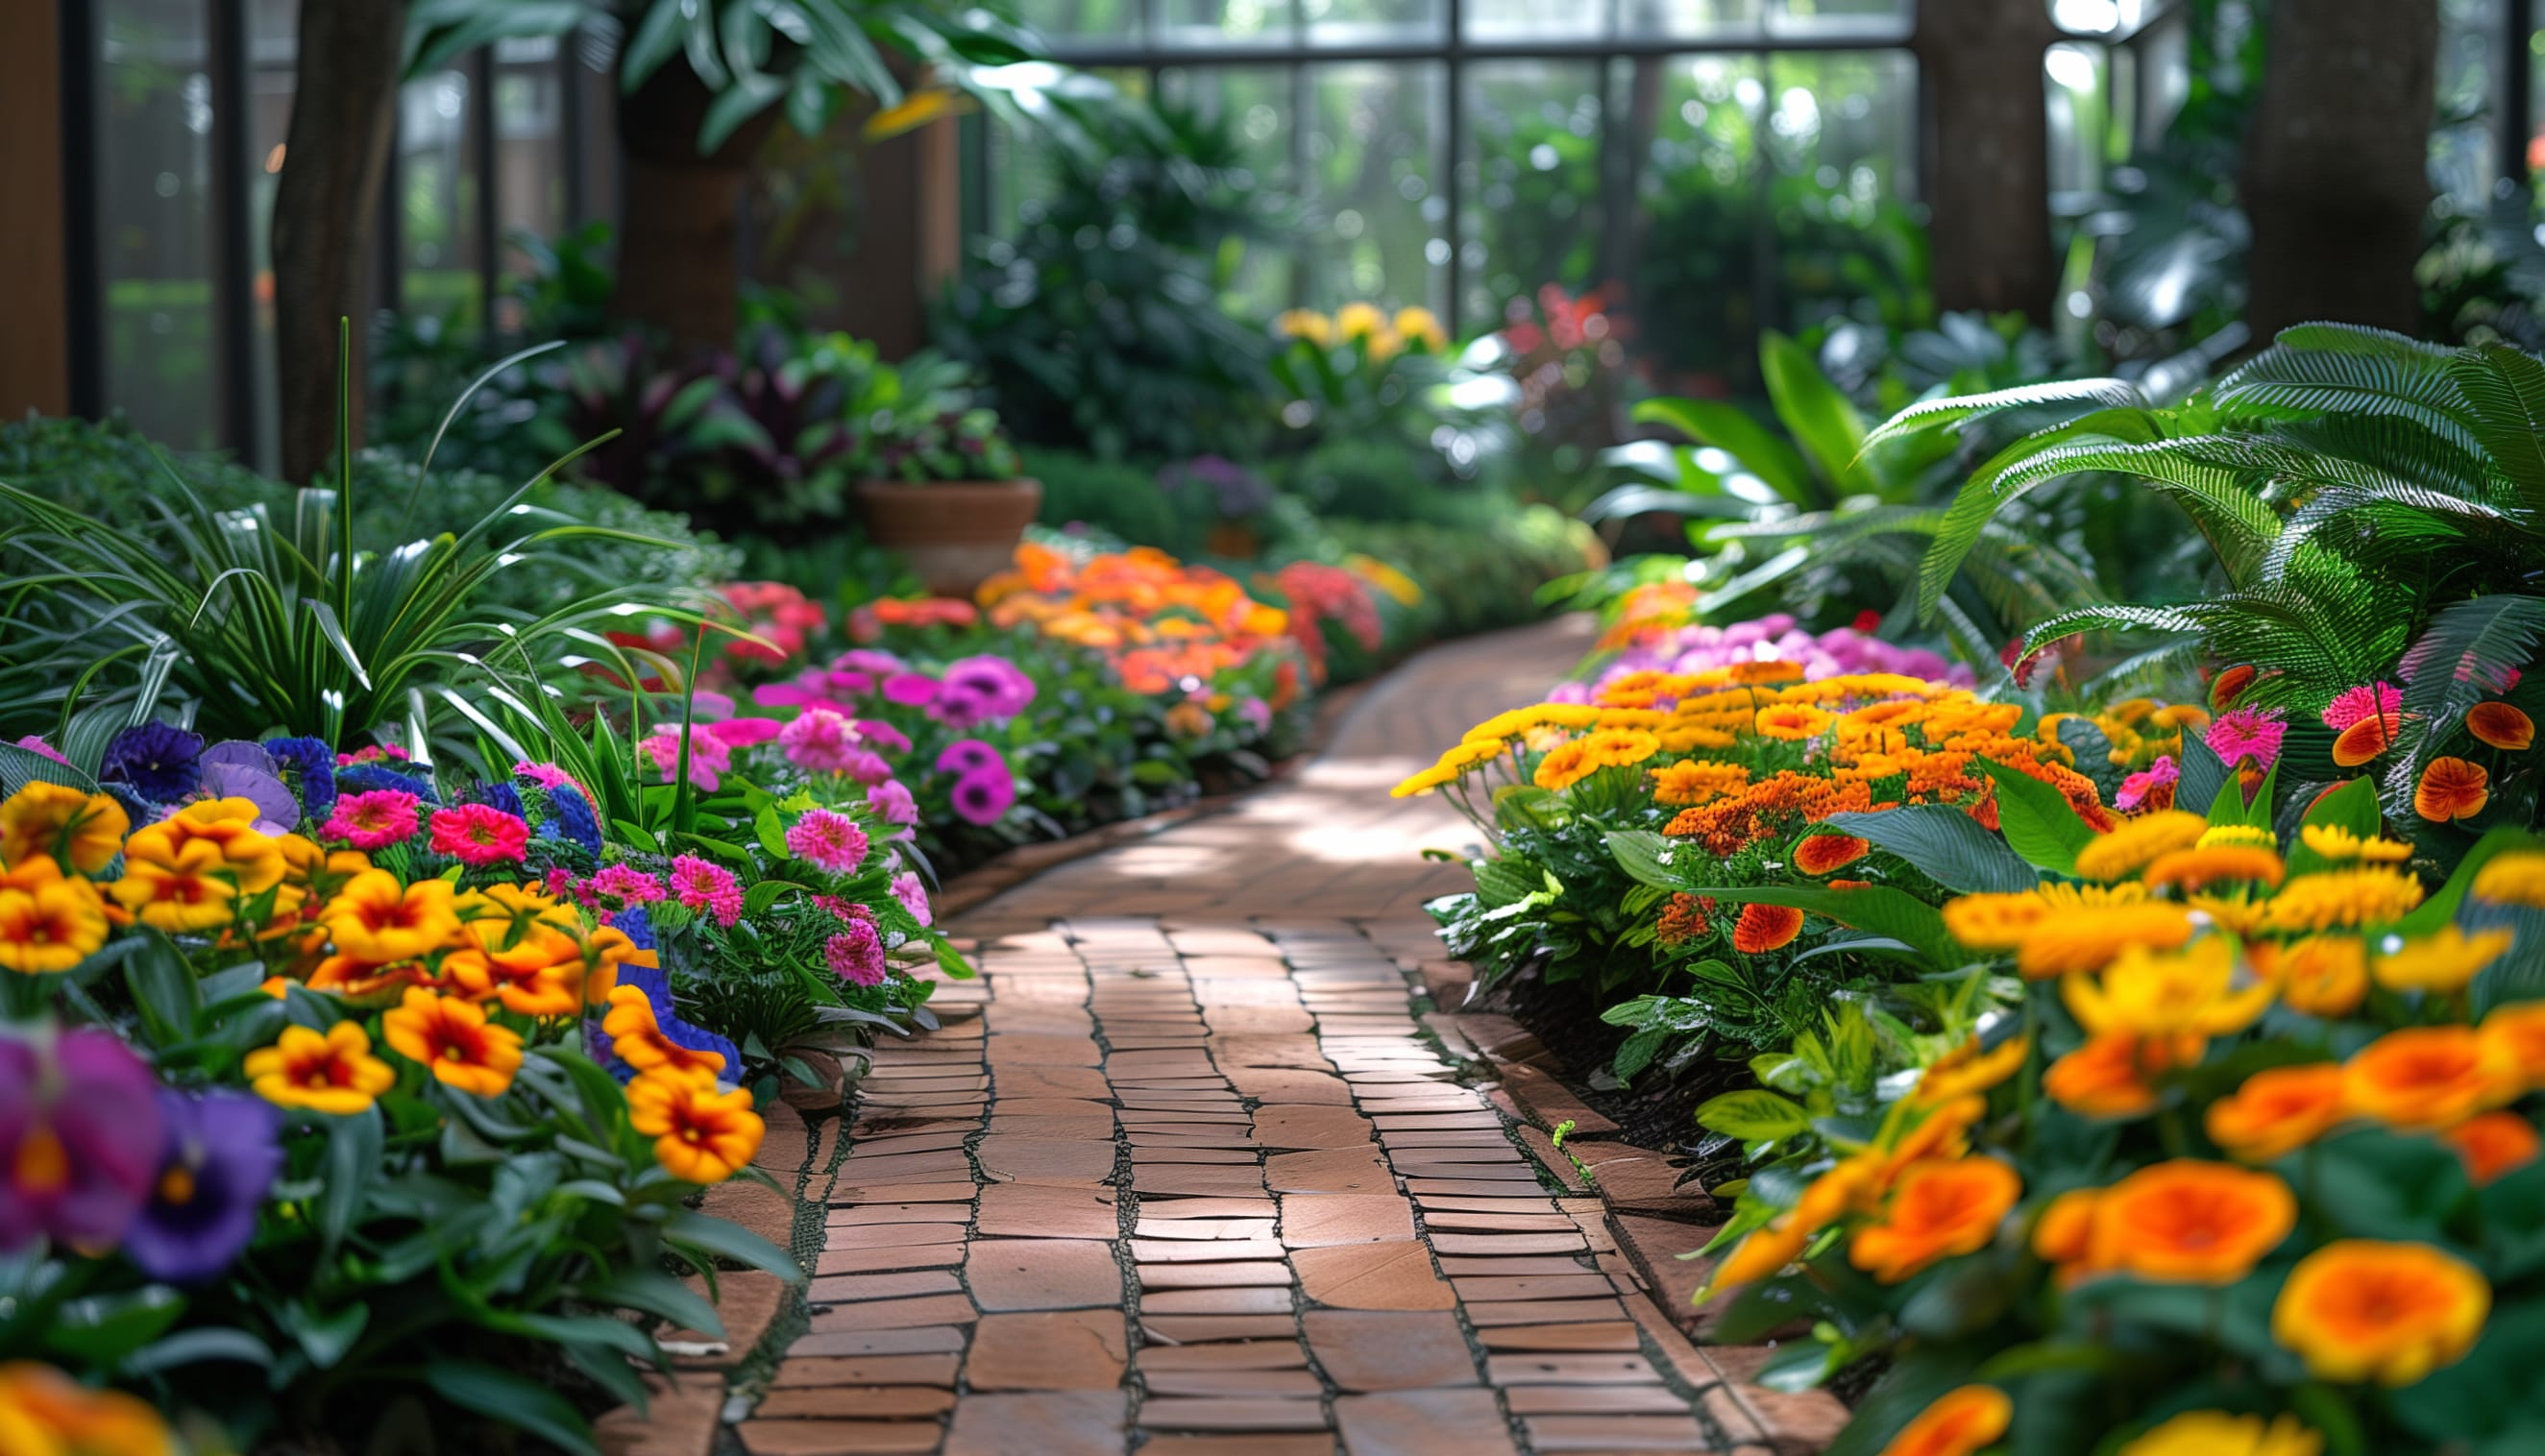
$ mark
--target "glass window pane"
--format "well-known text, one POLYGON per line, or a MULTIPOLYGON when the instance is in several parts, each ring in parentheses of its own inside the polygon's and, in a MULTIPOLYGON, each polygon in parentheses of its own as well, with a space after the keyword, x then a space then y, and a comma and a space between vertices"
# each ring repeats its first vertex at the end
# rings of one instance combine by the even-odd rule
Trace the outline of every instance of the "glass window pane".
POLYGON ((1778 267, 1774 281, 1776 326, 1795 332, 1848 307, 1870 308, 1885 321, 1911 323, 1925 279, 1917 257, 1919 230, 1907 202, 1914 194, 1914 61, 1899 51, 1830 52, 1778 54, 1771 59, 1765 132, 1778 267))
POLYGON ((1506 303, 1551 283, 1579 292, 1602 276, 1601 151, 1602 70, 1596 61, 1499 61, 1475 63, 1466 72, 1467 151, 1459 173, 1466 191, 1460 215, 1466 294, 1461 301, 1461 322, 1478 323, 1503 317, 1506 303))
POLYGON ((1160 0, 1155 43, 1162 48, 1208 47, 1251 44, 1283 45, 1294 40, 1294 15, 1290 0, 1160 0))
POLYGON ((212 99, 206 8, 202 0, 103 0, 97 7, 97 95, 99 269, 105 308, 104 386, 107 406, 123 410, 145 435, 180 447, 205 448, 218 444, 212 202, 212 99))
MULTIPOLYGON (((507 240, 499 252, 499 266, 508 277, 528 278, 534 270, 528 255, 508 242, 518 232, 550 239, 568 230, 568 205, 560 47, 554 38, 533 38, 499 43, 495 57, 496 217, 499 237, 507 240)), ((497 328, 508 330, 520 327, 521 299, 507 296, 499 300, 497 328)))
POLYGON ((420 77, 402 87, 398 139, 397 203, 400 227, 400 305, 406 314, 440 316, 455 327, 477 328, 480 318, 480 283, 476 256, 478 188, 474 165, 473 76, 455 68, 420 77))
POLYGON ((1767 26, 1771 35, 1861 36, 1870 39, 1906 39, 1911 27, 1911 0, 1768 0, 1767 26))
POLYGON ((1015 12, 1020 21, 1058 40, 1076 38, 1117 40, 1132 38, 1137 30, 1143 0, 1020 0, 1015 12))
POLYGON ((1469 40, 1511 42, 1537 40, 1581 40, 1605 35, 1609 14, 1609 0, 1594 0, 1590 3, 1555 4, 1547 0, 1469 0, 1462 8, 1462 22, 1469 40))
POLYGON ((251 347, 256 370, 257 434, 250 456, 262 467, 279 468, 279 414, 275 335, 275 283, 271 248, 271 218, 295 92, 297 0, 260 0, 248 12, 250 117, 248 126, 251 241, 253 332, 251 347))
POLYGON ((1392 306, 1421 304, 1437 309, 1445 304, 1446 200, 1439 194, 1437 168, 1444 86, 1443 68, 1436 63, 1349 64, 1311 66, 1306 77, 1312 100, 1305 144, 1309 236, 1303 251, 1310 274, 1304 300, 1322 308, 1364 299, 1392 306))
POLYGON ((1343 45, 1388 42, 1406 43, 1441 40, 1445 33, 1445 10, 1440 0, 1299 0, 1310 44, 1343 45))
POLYGON ((1765 195, 1760 132, 1768 95, 1762 65, 1756 57, 1708 55, 1625 61, 1631 133, 1641 139, 1630 304, 1633 348, 1651 365, 1664 390, 1720 396, 1756 387, 1756 337, 1765 320, 1759 286, 1765 195))
POLYGON ((1765 29, 1767 0, 1619 0, 1618 30, 1625 35, 1706 38, 1757 35, 1765 29))
POLYGON ((2489 209, 2499 166, 2499 146, 2495 136, 2502 86, 2496 75, 2503 61, 2499 38, 2504 33, 2504 0, 2441 0, 2436 103, 2437 124, 2430 137, 2430 176, 2443 205, 2461 214, 2478 215, 2489 209))

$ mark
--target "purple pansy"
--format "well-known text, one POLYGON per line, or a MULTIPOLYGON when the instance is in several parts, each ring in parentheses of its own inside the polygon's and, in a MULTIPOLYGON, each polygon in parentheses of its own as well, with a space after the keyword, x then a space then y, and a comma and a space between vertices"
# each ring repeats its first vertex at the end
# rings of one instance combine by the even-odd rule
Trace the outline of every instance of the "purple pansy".
POLYGON ((40 1235, 79 1248, 108 1249, 119 1243, 152 1189, 163 1146, 162 1116, 151 1072, 119 1037, 104 1031, 83 1029, 64 1032, 48 1044, 0 1038, 0 1251, 16 1251, 40 1235))
POLYGON ((275 1108, 254 1095, 217 1090, 197 1099, 163 1089, 157 1098, 165 1130, 165 1145, 149 1200, 124 1235, 124 1252, 134 1264, 153 1279, 174 1283, 198 1283, 227 1268, 255 1235, 259 1211, 283 1164, 275 1108))

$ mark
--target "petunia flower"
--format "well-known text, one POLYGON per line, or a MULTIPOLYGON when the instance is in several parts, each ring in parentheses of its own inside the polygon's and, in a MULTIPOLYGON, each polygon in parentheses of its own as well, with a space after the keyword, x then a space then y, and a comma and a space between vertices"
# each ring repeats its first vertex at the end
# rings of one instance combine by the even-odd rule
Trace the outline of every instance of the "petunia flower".
POLYGON ((205 741, 198 734, 153 720, 125 728, 109 742, 99 774, 102 781, 124 783, 143 799, 156 803, 172 803, 194 792, 201 782, 202 771, 199 763, 205 741))
POLYGON ((1017 797, 1013 779, 1003 767, 966 773, 957 779, 950 792, 951 807, 957 816, 973 825, 984 826, 996 823, 1013 806, 1017 797))
POLYGON ((194 1098, 163 1088, 157 1098, 165 1130, 165 1146, 149 1200, 125 1235, 123 1252, 149 1278, 172 1283, 199 1283, 220 1273, 245 1249, 255 1233, 259 1210, 284 1163, 278 1140, 279 1118, 270 1104, 240 1092, 216 1090, 194 1098))
POLYGON ((1005 770, 1006 760, 993 745, 976 738, 961 738, 948 743, 933 763, 936 769, 960 775, 981 769, 994 768, 1005 770))

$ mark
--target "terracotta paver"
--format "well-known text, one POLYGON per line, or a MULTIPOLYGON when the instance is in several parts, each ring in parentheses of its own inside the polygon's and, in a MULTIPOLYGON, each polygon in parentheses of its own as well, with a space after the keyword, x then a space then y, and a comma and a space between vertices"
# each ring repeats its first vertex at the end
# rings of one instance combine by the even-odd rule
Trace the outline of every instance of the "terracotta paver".
MULTIPOLYGON (((1801 1456, 1827 1439, 1828 1406, 1750 1385, 1757 1358, 1691 1345, 1678 1324, 1693 1269, 1666 1257, 1706 1238, 1713 1212, 1661 1154, 1622 1145, 1524 1027, 1459 1010, 1473 973, 1445 959, 1422 902, 1468 886, 1464 870, 1419 851, 1468 847, 1475 832, 1438 800, 1391 800, 1384 790, 1481 718, 1531 698, 1573 666, 1589 638, 1568 621, 1427 653, 1362 695, 1318 760, 1255 794, 1079 856, 1021 854, 998 891, 946 927, 974 954, 981 977, 939 987, 940 1030, 881 1046, 843 1122, 772 1121, 780 1164, 826 1212, 805 1326, 723 1447, 768 1456, 907 1452, 961 1456, 1479 1456, 1651 1450, 1801 1456), (1544 1131, 1569 1119, 1568 1150, 1601 1170, 1586 1182, 1544 1131), (1622 1244, 1610 1223, 1619 1208, 1638 1220, 1622 1244), (832 1175, 831 1138, 849 1150, 832 1175)), ((794 1204, 728 1184, 709 1197, 784 1244, 794 1204)))

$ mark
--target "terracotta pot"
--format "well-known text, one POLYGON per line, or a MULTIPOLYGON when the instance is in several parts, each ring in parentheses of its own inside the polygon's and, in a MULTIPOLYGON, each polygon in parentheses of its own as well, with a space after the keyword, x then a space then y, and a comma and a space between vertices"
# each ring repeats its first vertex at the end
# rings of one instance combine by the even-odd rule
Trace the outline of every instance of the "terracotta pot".
POLYGON ((864 482, 856 488, 869 535, 876 543, 899 551, 933 594, 968 599, 985 579, 1008 566, 1025 527, 1035 519, 1043 492, 1037 480, 928 483, 864 482))

